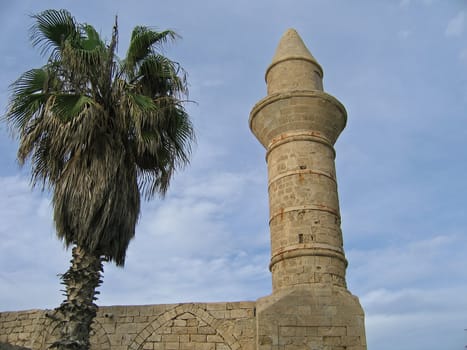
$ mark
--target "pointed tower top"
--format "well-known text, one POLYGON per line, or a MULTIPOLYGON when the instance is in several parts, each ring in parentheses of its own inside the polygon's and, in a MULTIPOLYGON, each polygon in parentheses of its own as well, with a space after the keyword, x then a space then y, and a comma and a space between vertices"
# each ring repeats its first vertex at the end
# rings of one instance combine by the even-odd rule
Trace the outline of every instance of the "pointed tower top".
POLYGON ((275 54, 272 61, 271 66, 276 64, 282 61, 290 59, 302 59, 311 61, 316 64, 319 64, 308 49, 299 35, 295 29, 289 28, 283 35, 276 50, 275 54))
POLYGON ((323 90, 322 84, 323 70, 317 61, 310 52, 295 29, 288 29, 281 38, 272 61, 266 72, 266 80, 269 95, 277 92, 297 90, 323 90))

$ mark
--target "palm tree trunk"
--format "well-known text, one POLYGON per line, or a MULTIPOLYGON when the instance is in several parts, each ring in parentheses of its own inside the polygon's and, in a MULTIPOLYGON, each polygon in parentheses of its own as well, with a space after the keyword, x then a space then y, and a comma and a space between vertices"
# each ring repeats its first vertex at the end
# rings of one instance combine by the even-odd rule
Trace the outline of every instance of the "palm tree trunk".
POLYGON ((101 272, 103 272, 103 258, 89 253, 79 247, 74 247, 72 251, 72 256, 71 265, 67 272, 61 276, 62 282, 66 287, 65 294, 66 298, 56 310, 55 317, 59 319, 60 323, 60 338, 51 346, 61 350, 89 350, 90 346, 89 341, 92 321, 96 315, 98 307, 94 302, 98 293, 97 288, 101 283, 101 272))

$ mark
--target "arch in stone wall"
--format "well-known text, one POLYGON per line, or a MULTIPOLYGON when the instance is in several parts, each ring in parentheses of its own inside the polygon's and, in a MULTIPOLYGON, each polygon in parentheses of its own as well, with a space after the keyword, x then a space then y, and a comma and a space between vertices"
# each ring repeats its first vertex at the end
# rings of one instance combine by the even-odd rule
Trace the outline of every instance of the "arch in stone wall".
MULTIPOLYGON (((209 327, 216 332, 210 335, 214 338, 217 336, 222 339, 222 346, 218 347, 216 345, 216 349, 237 350, 241 348, 240 344, 229 329, 227 322, 215 318, 207 311, 202 309, 195 304, 181 304, 166 311, 149 324, 139 333, 136 336, 128 348, 128 350, 141 350, 144 348, 144 344, 153 337, 152 341, 159 342, 163 341, 164 330, 171 327, 176 328, 172 322, 182 321, 191 315, 196 319, 204 323, 209 333, 209 327)), ((179 334, 179 336, 183 336, 183 334, 179 334)))
MULTIPOLYGON (((46 321, 44 322, 43 327, 39 335, 35 340, 32 345, 32 349, 44 350, 49 349, 50 345, 58 338, 59 332, 59 326, 58 322, 50 318, 46 317, 46 321)), ((99 321, 95 318, 93 322, 92 327, 90 341, 91 345, 90 350, 110 350, 110 342, 105 330, 99 321)))

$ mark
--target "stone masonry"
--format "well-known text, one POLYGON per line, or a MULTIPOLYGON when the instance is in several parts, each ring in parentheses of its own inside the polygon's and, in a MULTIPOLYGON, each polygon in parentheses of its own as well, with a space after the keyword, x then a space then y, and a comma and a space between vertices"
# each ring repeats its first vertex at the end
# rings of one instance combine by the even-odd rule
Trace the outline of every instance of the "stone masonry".
MULTIPOLYGON (((91 350, 98 350, 233 350, 244 349, 253 350, 255 341, 254 302, 234 302, 230 303, 203 303, 181 304, 134 306, 121 306, 101 307, 93 324, 93 333, 91 339, 91 350)), ((58 335, 58 330, 54 321, 45 315, 52 310, 31 310, 20 312, 6 312, 0 313, 0 342, 23 346, 33 349, 46 349, 51 345, 58 335)))
MULTIPOLYGON (((290 29, 282 37, 272 62, 266 72, 267 96, 255 105, 250 115, 250 128, 266 150, 270 215, 271 258, 269 267, 272 274, 272 294, 252 302, 197 303, 162 305, 101 307, 94 323, 90 347, 94 350, 296 350, 300 349, 321 350, 366 350, 364 314, 357 298, 347 290, 345 276, 347 264, 343 248, 336 178, 334 144, 345 126, 347 116, 344 106, 336 99, 323 91, 323 70, 294 29, 290 29)), ((38 350, 47 349, 56 337, 58 331, 54 320, 47 316, 47 310, 0 312, 0 343, 7 343, 38 350)))
POLYGON ((346 111, 342 104, 333 97, 323 92, 323 70, 308 50, 295 30, 288 30, 281 39, 272 62, 266 72, 267 96, 255 105, 250 115, 250 128, 266 150, 270 215, 271 253, 270 269, 272 273, 273 294, 260 299, 256 302, 257 350, 275 349, 360 350, 367 349, 364 328, 364 314, 357 298, 350 294, 346 287, 345 274, 347 263, 343 248, 335 166, 335 151, 333 146, 346 123, 346 111))

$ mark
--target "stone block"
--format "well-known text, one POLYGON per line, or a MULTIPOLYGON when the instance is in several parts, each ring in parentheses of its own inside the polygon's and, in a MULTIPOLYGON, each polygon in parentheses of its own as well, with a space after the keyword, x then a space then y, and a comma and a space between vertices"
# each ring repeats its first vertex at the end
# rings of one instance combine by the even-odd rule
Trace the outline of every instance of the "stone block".
POLYGON ((199 322, 199 320, 195 318, 190 318, 192 319, 186 319, 186 326, 193 327, 194 327, 198 326, 199 322))
POLYGON ((205 343, 207 339, 207 336, 202 334, 191 334, 190 337, 190 341, 196 343, 205 343))
POLYGON ((190 341, 190 335, 188 334, 181 334, 183 335, 179 335, 179 342, 182 343, 186 343, 190 341))
POLYGON ((151 342, 145 342, 147 343, 143 343, 142 346, 142 350, 154 350, 154 344, 151 342))
POLYGON ((163 312, 161 311, 156 308, 156 310, 153 306, 147 305, 149 306, 141 307, 139 310, 139 316, 144 316, 149 317, 158 315, 163 312))
POLYGON ((172 326, 171 329, 171 333, 179 335, 182 334, 186 334, 190 333, 187 327, 182 327, 172 326))
POLYGON ((126 307, 123 313, 124 315, 129 316, 140 316, 140 308, 136 307, 134 307, 128 306, 130 307, 126 307))
POLYGON ((195 343, 190 343, 186 342, 188 343, 180 343, 180 350, 194 350, 195 348, 195 343))
POLYGON ((187 324, 186 320, 180 319, 175 319, 173 322, 173 326, 178 327, 186 327, 187 325, 187 324))
POLYGON ((149 317, 147 316, 134 316, 133 318, 133 322, 136 323, 147 323, 149 319, 149 317))
POLYGON ((347 328, 342 326, 340 327, 332 326, 328 326, 330 327, 318 327, 318 335, 323 336, 331 335, 338 336, 345 336, 347 333, 347 328))
POLYGON ((222 343, 217 343, 219 344, 216 344, 215 350, 231 350, 227 345, 222 343))
POLYGON ((180 343, 176 342, 169 342, 165 343, 165 349, 168 350, 179 350, 180 346, 180 343))
POLYGON ((230 317, 236 319, 244 318, 248 318, 252 317, 252 310, 250 309, 234 309, 230 311, 230 317))
POLYGON ((198 334, 209 335, 213 335, 217 333, 216 330, 209 326, 205 326, 207 327, 199 327, 197 328, 198 332, 198 334))
POLYGON ((221 302, 219 303, 208 303, 206 306, 206 310, 226 310, 227 308, 227 303, 221 302))
POLYGON ((138 325, 132 322, 124 322, 126 323, 118 324, 117 323, 116 329, 116 333, 121 334, 137 334, 138 332, 138 325))
POLYGON ((211 310, 209 311, 212 316, 218 319, 225 319, 227 311, 221 310, 211 310))
POLYGON ((216 350, 216 345, 213 343, 195 343, 194 346, 195 344, 194 350, 216 350))
POLYGON ((323 344, 328 345, 346 345, 344 344, 343 344, 342 337, 338 336, 324 336, 323 339, 323 344))
POLYGON ((165 343, 172 342, 180 342, 180 336, 176 334, 166 334, 161 337, 161 342, 165 343))
POLYGON ((222 343, 223 341, 222 337, 217 334, 215 335, 207 335, 207 342, 212 343, 222 343))

